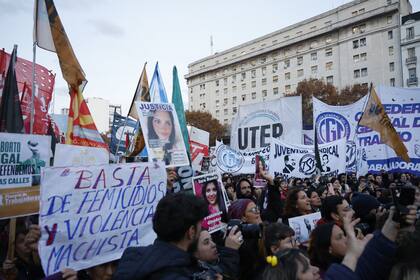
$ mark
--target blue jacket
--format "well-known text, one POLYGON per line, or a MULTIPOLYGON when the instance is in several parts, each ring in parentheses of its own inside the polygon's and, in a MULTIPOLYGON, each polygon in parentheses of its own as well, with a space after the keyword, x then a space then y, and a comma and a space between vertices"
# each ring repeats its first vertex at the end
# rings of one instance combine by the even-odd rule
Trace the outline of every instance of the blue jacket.
POLYGON ((135 247, 127 248, 124 252, 117 269, 113 277, 114 280, 130 280, 153 279, 163 279, 161 280, 172 279, 178 280, 191 279, 192 274, 197 271, 198 267, 197 263, 188 252, 184 251, 169 243, 157 240, 155 240, 154 244, 144 247, 135 247))

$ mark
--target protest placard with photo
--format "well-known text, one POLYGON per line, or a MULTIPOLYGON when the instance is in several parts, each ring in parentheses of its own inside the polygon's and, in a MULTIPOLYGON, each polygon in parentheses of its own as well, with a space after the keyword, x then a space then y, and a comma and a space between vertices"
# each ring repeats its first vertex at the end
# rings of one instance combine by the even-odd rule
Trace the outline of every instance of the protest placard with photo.
POLYGON ((52 155, 50 144, 51 138, 47 136, 24 134, 0 133, 0 152, 1 156, 0 169, 0 219, 32 214, 37 213, 39 209, 39 185, 40 181, 41 167, 49 166, 50 158, 52 155))
POLYGON ((321 215, 320 211, 315 213, 309 214, 296 217, 288 219, 289 225, 295 232, 295 236, 300 243, 302 243, 308 241, 310 236, 311 232, 315 229, 317 221, 321 219, 321 215))
POLYGON ((220 173, 214 173, 195 177, 193 178, 194 192, 196 196, 201 198, 205 200, 207 207, 208 205, 209 216, 205 217, 203 222, 202 227, 206 229, 211 233, 216 231, 222 229, 225 225, 223 220, 226 215, 229 204, 226 192, 222 183, 220 173))
POLYGON ((122 253, 128 247, 151 245, 156 236, 152 228, 152 219, 159 201, 166 193, 166 183, 167 177, 164 164, 140 163, 121 164, 71 167, 57 167, 47 168, 43 171, 41 183, 40 224, 42 235, 38 245, 42 265, 46 275, 50 275, 66 267, 71 268, 76 271, 121 258, 122 253))
POLYGON ((261 169, 262 169, 264 173, 267 169, 267 166, 263 157, 256 155, 255 158, 255 169, 254 182, 254 187, 259 188, 263 188, 265 187, 267 183, 265 179, 263 178, 261 173, 260 170, 261 169))
POLYGON ((146 144, 149 161, 164 161, 167 167, 185 166, 190 164, 189 161, 180 127, 177 115, 173 104, 167 103, 136 102, 136 107, 140 119, 140 123, 146 144))

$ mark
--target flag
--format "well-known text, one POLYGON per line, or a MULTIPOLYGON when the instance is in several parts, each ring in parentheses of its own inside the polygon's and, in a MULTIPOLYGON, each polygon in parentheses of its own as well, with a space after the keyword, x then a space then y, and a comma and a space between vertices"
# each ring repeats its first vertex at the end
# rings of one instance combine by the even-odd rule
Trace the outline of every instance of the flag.
POLYGON ((136 127, 137 122, 136 121, 122 116, 116 112, 114 112, 114 116, 113 123, 111 129, 111 135, 110 150, 112 154, 117 154, 117 146, 119 146, 118 151, 125 153, 126 149, 126 145, 128 144, 126 140, 126 136, 131 133, 132 134, 136 127), (125 135, 123 135, 123 128, 124 132, 125 135))
POLYGON ((151 102, 156 103, 168 103, 168 100, 166 92, 161 76, 159 69, 158 63, 156 63, 156 64, 153 76, 150 85, 150 96, 151 102))
POLYGON ((146 63, 145 63, 133 98, 128 115, 138 121, 135 128, 133 137, 131 139, 131 143, 126 143, 127 147, 126 152, 127 157, 133 157, 137 155, 141 152, 143 156, 147 156, 147 151, 145 147, 145 143, 139 121, 139 117, 137 111, 135 107, 135 101, 141 101, 150 102, 150 96, 149 87, 146 69, 146 63))
POLYGON ((4 84, 3 92, 1 100, 0 109, 0 132, 17 133, 24 133, 24 128, 21 108, 20 105, 19 94, 18 89, 15 70, 15 66, 17 57, 17 46, 15 45, 12 53, 4 84))
POLYGON ((98 131, 85 101, 82 93, 87 80, 83 71, 75 55, 55 7, 53 0, 36 0, 35 6, 34 41, 40 47, 57 53, 62 73, 64 78, 69 86, 70 100, 70 104, 66 137, 66 144, 109 148, 104 142, 98 131))
POLYGON ((135 107, 135 101, 141 101, 150 102, 150 97, 148 80, 146 70, 146 63, 145 63, 135 92, 130 108, 129 112, 129 116, 137 120, 139 120, 139 119, 136 108, 135 107))
POLYGON ((318 142, 318 140, 317 129, 315 125, 314 136, 314 151, 315 157, 316 169, 316 173, 317 175, 321 175, 322 171, 323 171, 320 156, 318 142))
POLYGON ((361 118, 359 124, 370 128, 380 134, 381 142, 387 145, 393 149, 397 155, 401 158, 406 162, 410 162, 407 149, 401 140, 384 108, 373 87, 371 85, 370 94, 368 100, 361 118))
POLYGON ((179 121, 181 130, 188 155, 191 161, 190 150, 188 132, 185 115, 184 108, 181 91, 179 83, 178 75, 176 66, 174 66, 173 69, 173 82, 172 99, 172 103, 174 104, 179 121))

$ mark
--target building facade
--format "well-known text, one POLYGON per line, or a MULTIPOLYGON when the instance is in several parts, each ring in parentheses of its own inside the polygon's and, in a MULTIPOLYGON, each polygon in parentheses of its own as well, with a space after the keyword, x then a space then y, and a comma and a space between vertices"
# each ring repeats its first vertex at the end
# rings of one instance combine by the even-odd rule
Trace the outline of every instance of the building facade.
POLYGON ((109 101, 102 98, 93 97, 91 98, 87 98, 86 101, 93 119, 97 128, 100 133, 107 132, 110 128, 112 124, 114 111, 121 114, 121 105, 112 105, 109 101))
POLYGON ((411 12, 411 3, 407 0, 356 0, 319 15, 232 48, 204 58, 189 64, 189 72, 186 76, 189 92, 189 109, 208 111, 223 124, 230 124, 240 105, 272 100, 293 93, 301 80, 312 78, 322 79, 340 89, 357 83, 366 84, 372 82, 376 85, 403 86, 402 63, 400 44, 401 38, 400 19, 411 12))
POLYGON ((420 11, 412 14, 402 17, 401 22, 401 43, 402 63, 403 83, 404 87, 418 87, 419 83, 418 79, 420 72, 418 65, 418 60, 417 56, 420 55, 420 11))

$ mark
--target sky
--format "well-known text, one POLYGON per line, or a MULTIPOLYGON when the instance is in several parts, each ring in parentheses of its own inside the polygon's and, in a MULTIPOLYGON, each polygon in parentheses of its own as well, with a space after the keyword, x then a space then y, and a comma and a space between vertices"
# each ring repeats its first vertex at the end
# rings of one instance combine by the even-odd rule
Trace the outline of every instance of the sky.
MULTIPOLYGON (((122 105, 123 115, 128 111, 144 63, 147 62, 147 72, 150 83, 157 60, 169 99, 172 94, 172 66, 177 66, 181 88, 184 98, 184 106, 187 101, 187 85, 183 75, 188 74, 188 64, 211 54, 210 36, 213 36, 213 52, 219 52, 319 14, 351 1, 345 0, 296 0, 292 1, 276 0, 157 0, 149 1, 137 0, 55 0, 55 5, 75 53, 88 79, 88 83, 84 91, 85 98, 100 97, 108 100, 113 104, 122 105)), ((0 0, 0 47, 11 53, 14 44, 18 44, 18 56, 32 61, 32 52, 33 12, 34 0, 0 0)), ((37 47, 36 62, 57 73, 54 102, 50 107, 58 114, 62 108, 69 108, 69 99, 67 85, 62 76, 56 54, 37 47)), ((411 1, 414 11, 420 11, 420 1, 411 1)))

